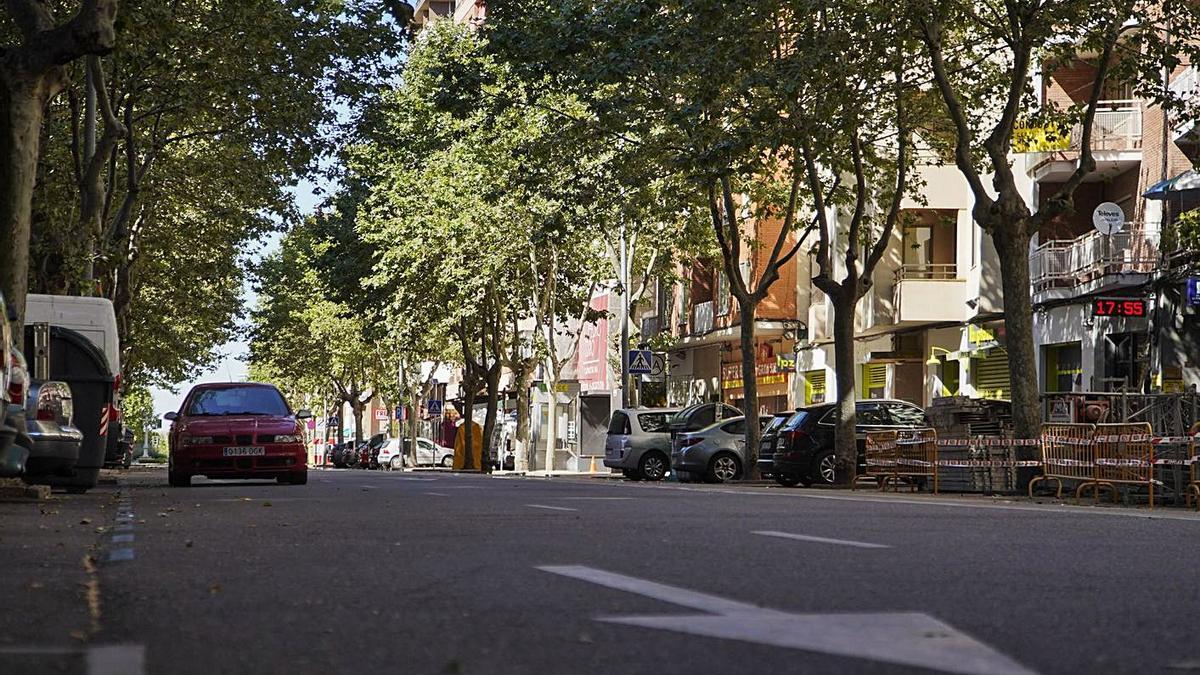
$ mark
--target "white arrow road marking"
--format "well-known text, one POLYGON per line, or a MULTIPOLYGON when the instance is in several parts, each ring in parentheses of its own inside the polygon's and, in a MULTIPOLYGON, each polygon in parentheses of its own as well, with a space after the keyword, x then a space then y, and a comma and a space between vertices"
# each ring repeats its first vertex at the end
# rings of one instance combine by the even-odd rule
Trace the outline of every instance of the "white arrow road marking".
POLYGON ((884 549, 891 547, 886 545, 848 540, 835 539, 776 531, 752 531, 753 534, 801 541, 841 545, 869 549, 884 549))
POLYGON ((527 507, 540 509, 560 511, 576 512, 578 509, 545 505, 535 504, 526 504, 527 507))
POLYGON ((1033 672, 1001 653, 927 614, 914 612, 873 613, 799 614, 764 608, 698 592, 583 566, 542 566, 538 569, 709 613, 704 615, 597 617, 599 621, 652 628, 682 633, 748 642, 972 675, 1026 675, 1033 672))

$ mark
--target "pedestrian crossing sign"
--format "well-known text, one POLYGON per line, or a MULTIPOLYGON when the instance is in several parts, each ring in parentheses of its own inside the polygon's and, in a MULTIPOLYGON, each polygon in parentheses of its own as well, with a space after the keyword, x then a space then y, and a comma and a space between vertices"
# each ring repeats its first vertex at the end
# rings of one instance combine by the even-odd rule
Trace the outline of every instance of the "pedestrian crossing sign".
POLYGON ((653 356, 651 350, 630 350, 628 356, 628 372, 631 374, 650 374, 653 370, 653 356))

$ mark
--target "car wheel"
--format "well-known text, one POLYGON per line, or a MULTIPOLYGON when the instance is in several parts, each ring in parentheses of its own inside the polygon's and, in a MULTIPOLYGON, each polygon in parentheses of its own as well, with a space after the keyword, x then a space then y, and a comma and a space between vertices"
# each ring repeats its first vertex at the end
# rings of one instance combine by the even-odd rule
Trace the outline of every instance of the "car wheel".
POLYGON ((442 457, 440 464, 443 468, 453 468, 453 455, 446 455, 442 457))
POLYGON ((288 482, 293 485, 305 485, 307 482, 307 470, 289 475, 288 482))
POLYGON ((827 450, 814 458, 810 475, 813 483, 824 485, 832 485, 836 483, 837 477, 837 459, 833 450, 827 450))
POLYGON ((632 469, 622 469, 622 475, 627 479, 633 481, 637 481, 641 480, 641 476, 636 470, 632 469))
POLYGON ((390 466, 391 470, 398 471, 403 470, 403 459, 401 456, 397 455, 390 460, 390 466))
POLYGON ((639 463, 639 473, 642 479, 650 481, 660 481, 665 478, 670 469, 668 460, 662 453, 656 452, 649 452, 644 455, 639 463))
POLYGON ((802 482, 802 478, 798 475, 794 474, 776 474, 774 477, 775 482, 784 487, 794 487, 802 482))
POLYGON ((710 460, 707 472, 705 477, 708 482, 715 483, 723 483, 734 480, 741 476, 741 467, 737 457, 729 453, 719 453, 710 460))
POLYGON ((168 476, 168 482, 171 487, 189 487, 191 482, 191 475, 181 474, 173 471, 169 471, 168 476))

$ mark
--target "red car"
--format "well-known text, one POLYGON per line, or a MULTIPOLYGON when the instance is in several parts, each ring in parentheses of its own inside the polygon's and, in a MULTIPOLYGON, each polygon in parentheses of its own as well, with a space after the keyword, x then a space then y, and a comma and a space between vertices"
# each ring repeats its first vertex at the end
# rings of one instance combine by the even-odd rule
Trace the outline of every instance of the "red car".
POLYGON ((169 484, 175 487, 187 487, 193 475, 203 475, 212 478, 276 478, 280 483, 303 484, 307 482, 307 453, 301 421, 312 417, 308 410, 300 410, 293 414, 279 390, 272 385, 253 383, 199 384, 190 391, 178 413, 173 412, 163 416, 173 423, 169 437, 169 484))

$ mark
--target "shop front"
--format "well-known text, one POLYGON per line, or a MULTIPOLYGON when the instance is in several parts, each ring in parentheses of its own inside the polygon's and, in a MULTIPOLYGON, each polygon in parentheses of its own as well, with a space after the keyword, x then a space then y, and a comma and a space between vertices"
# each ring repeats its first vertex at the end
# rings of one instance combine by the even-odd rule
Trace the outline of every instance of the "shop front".
MULTIPOLYGON (((791 375, 795 370, 795 357, 789 356, 763 355, 760 350, 755 368, 759 413, 766 414, 788 410, 792 408, 789 401, 789 394, 791 386, 791 375)), ((721 375, 723 397, 726 403, 744 410, 745 390, 741 362, 727 362, 722 364, 721 375)))

